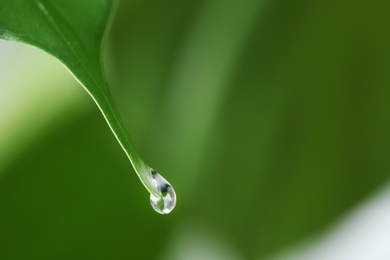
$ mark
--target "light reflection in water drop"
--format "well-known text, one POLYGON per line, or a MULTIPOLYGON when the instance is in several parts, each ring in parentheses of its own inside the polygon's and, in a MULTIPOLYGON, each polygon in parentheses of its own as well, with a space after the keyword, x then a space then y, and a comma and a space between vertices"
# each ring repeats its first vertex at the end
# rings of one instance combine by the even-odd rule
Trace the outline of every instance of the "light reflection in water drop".
POLYGON ((150 200, 151 204, 155 211, 161 214, 167 214, 171 212, 175 206, 176 204, 176 195, 174 190, 170 183, 158 173, 152 169, 151 172, 152 182, 155 187, 156 190, 159 195, 158 197, 152 194, 150 196, 150 200))

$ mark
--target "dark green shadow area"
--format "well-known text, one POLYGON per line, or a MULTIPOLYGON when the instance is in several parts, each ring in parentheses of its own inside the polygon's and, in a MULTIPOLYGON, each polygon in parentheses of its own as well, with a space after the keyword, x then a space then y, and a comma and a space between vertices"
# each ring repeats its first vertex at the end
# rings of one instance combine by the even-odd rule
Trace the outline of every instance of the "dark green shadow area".
POLYGON ((8 170, 0 183, 0 259, 129 259, 133 257, 153 260, 164 246, 164 239, 169 233, 169 227, 175 218, 164 218, 154 212, 149 203, 149 195, 140 184, 127 159, 120 149, 96 108, 93 113, 52 132, 36 142, 34 146, 24 152, 19 161, 8 170), (149 249, 153 244, 153 250, 149 249))

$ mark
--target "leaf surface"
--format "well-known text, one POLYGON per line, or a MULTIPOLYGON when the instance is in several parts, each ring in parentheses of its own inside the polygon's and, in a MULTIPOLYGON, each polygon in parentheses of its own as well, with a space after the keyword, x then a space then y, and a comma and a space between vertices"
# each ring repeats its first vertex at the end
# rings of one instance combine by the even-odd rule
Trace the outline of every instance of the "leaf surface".
POLYGON ((8 40, 21 42, 35 46, 43 50, 57 58, 64 64, 91 96, 101 111, 112 131, 128 157, 145 187, 153 194, 158 195, 149 176, 150 168, 144 163, 135 150, 130 138, 115 105, 106 82, 102 65, 101 48, 105 33, 110 22, 111 15, 116 2, 112 0, 91 0, 87 1, 67 0, 21 0, 17 1, 11 0, 0 0, 0 38, 8 40))

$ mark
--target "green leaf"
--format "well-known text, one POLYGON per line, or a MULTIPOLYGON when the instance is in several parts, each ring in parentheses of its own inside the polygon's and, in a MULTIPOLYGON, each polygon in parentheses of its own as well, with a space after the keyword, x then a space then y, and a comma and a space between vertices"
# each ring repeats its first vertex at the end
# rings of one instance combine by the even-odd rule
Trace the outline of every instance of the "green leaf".
POLYGON ((0 0, 0 38, 13 41, 23 42, 37 47, 59 59, 68 69, 86 90, 98 106, 115 136, 131 162, 142 183, 155 199, 163 199, 164 197, 160 191, 161 187, 156 184, 155 175, 152 174, 153 170, 146 164, 137 153, 115 105, 106 82, 102 66, 101 48, 105 33, 110 22, 111 14, 116 2, 112 0, 91 0, 87 1, 69 0, 21 0, 17 1, 11 0, 0 0))

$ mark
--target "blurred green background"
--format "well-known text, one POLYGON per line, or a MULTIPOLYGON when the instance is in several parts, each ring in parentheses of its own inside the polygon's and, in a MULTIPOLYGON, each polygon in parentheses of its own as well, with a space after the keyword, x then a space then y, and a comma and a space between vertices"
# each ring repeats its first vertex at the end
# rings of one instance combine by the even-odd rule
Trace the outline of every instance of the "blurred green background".
POLYGON ((367 1, 198 0, 180 1, 133 0, 120 2, 106 46, 106 70, 114 97, 135 144, 144 159, 171 182, 178 196, 177 206, 171 214, 163 216, 154 212, 149 203, 149 197, 92 100, 59 62, 33 47, 0 41, 0 259, 265 259, 321 234, 385 183, 390 178, 390 35, 389 2, 381 0, 367 1))

